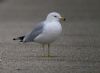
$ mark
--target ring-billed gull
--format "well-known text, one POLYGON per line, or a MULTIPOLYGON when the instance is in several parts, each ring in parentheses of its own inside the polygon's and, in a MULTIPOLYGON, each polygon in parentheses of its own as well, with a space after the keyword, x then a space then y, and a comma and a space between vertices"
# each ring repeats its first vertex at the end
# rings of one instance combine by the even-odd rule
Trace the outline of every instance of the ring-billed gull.
POLYGON ((60 14, 56 12, 52 12, 48 14, 45 21, 40 22, 38 26, 32 30, 33 31, 28 34, 20 37, 19 37, 12 39, 15 40, 20 40, 20 42, 25 42, 23 43, 30 42, 35 42, 43 44, 42 45, 43 50, 44 48, 44 46, 47 45, 48 47, 48 56, 50 56, 50 52, 49 47, 50 49, 50 44, 58 38, 62 31, 62 27, 60 21, 61 20, 65 21, 65 18, 60 15, 60 14))

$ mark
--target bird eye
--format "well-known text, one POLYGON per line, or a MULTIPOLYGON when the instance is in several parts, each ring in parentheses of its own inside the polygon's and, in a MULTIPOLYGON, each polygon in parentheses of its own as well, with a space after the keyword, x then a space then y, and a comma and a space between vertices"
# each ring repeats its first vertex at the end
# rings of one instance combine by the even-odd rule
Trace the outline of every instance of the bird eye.
POLYGON ((53 16, 56 17, 58 16, 53 16))

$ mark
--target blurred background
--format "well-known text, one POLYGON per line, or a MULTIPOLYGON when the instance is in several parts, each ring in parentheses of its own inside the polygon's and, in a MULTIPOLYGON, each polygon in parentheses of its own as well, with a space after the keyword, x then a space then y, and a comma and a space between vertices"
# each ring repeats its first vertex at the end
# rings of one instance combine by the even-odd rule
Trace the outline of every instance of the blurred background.
POLYGON ((90 20, 88 19, 94 20, 98 20, 100 17, 100 1, 98 0, 61 0, 63 1, 57 0, 45 0, 41 1, 37 0, 0 0, 0 21, 22 21, 20 22, 25 21, 32 21, 36 20, 33 18, 40 19, 41 19, 41 17, 45 17, 49 12, 56 11, 67 17, 67 19, 76 20, 88 20, 86 19, 90 20), (39 15, 40 17, 38 17, 39 15))
POLYGON ((0 64, 0 73, 34 73, 32 72, 39 73, 87 73, 99 73, 100 71, 100 0, 0 0, 0 45, 1 57, 3 60, 0 64), (44 53, 41 48, 41 46, 35 43, 31 44, 25 44, 25 45, 12 40, 13 38, 27 33, 31 31, 36 24, 40 21, 44 20, 48 13, 52 12, 54 11, 59 12, 60 14, 66 18, 66 22, 62 22, 63 31, 62 35, 59 40, 58 40, 52 44, 51 50, 51 54, 53 55, 57 55, 60 57, 48 58, 50 59, 46 58, 37 57, 34 58, 35 55, 40 57, 42 53, 44 53))

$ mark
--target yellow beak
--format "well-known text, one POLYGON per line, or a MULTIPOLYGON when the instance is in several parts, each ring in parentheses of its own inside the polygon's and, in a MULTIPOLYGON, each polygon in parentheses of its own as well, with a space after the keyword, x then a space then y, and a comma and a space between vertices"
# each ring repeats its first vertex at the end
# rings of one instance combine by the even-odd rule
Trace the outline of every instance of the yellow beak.
POLYGON ((59 18, 63 21, 65 21, 67 20, 63 17, 59 18))

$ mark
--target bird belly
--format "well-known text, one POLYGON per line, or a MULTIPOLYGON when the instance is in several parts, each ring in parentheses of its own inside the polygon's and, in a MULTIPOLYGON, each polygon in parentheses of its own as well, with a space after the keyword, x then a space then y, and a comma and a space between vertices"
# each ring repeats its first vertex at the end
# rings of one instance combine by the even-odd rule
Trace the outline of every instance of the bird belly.
POLYGON ((40 43, 50 43, 57 39, 59 35, 57 34, 55 35, 51 34, 53 35, 48 34, 42 35, 44 34, 41 34, 35 38, 34 41, 40 43))
POLYGON ((38 36, 34 39, 35 42, 42 43, 50 43, 56 40, 59 36, 61 34, 62 28, 60 24, 54 25, 56 24, 53 25, 52 23, 53 26, 50 25, 52 24, 48 25, 44 27, 44 31, 38 36))

